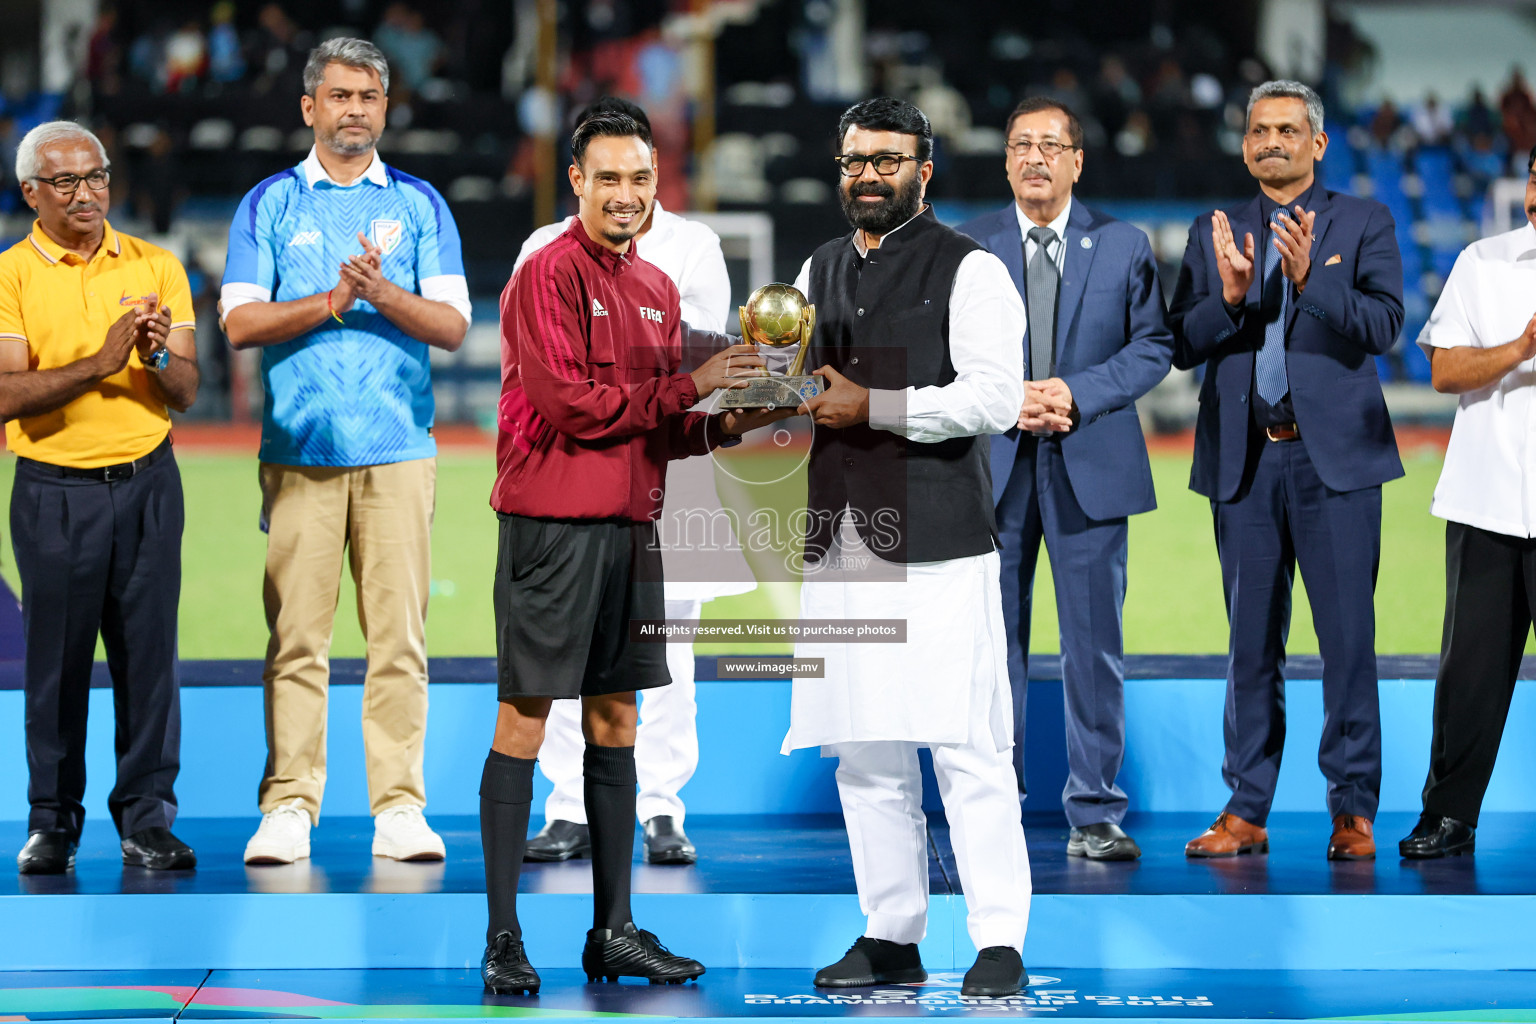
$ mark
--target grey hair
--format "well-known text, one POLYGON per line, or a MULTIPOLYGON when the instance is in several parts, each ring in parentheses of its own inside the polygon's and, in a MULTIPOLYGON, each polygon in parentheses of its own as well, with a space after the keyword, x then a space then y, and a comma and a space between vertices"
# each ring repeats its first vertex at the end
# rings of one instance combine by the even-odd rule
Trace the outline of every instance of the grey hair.
POLYGON ((36 179, 41 171, 41 154, 44 149, 60 142, 82 140, 89 142, 99 153, 103 169, 110 165, 104 146, 94 133, 76 122, 59 120, 43 123, 27 132, 18 144, 15 166, 15 171, 18 183, 36 179))
POLYGON ((1306 107, 1310 130, 1313 135, 1321 134, 1324 126, 1324 108, 1321 98, 1312 88, 1298 81, 1282 79, 1264 82, 1253 89, 1249 97, 1245 114, 1245 124, 1250 121, 1253 109, 1258 101, 1273 98, 1290 98, 1302 100, 1306 107))
POLYGON ((369 41, 353 37, 337 37, 325 41, 311 51, 303 72, 303 84, 306 95, 315 97, 324 77, 326 69, 332 62, 354 68, 373 71, 378 75, 384 93, 388 95, 390 76, 388 64, 383 52, 369 41))

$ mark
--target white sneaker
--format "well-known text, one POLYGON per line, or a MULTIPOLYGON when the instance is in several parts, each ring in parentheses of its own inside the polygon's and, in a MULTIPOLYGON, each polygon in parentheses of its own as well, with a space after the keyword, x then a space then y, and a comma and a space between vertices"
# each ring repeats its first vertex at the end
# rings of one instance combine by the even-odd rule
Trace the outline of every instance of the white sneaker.
POLYGON ((428 825, 420 808, 412 805, 398 805, 386 809, 375 816, 375 832, 372 847, 372 855, 407 861, 435 861, 445 859, 445 849, 443 841, 428 825))
POLYGON ((288 864, 310 856, 310 840, 311 820, 302 800, 296 798, 263 815, 260 826, 248 843, 244 853, 244 862, 248 864, 288 864))

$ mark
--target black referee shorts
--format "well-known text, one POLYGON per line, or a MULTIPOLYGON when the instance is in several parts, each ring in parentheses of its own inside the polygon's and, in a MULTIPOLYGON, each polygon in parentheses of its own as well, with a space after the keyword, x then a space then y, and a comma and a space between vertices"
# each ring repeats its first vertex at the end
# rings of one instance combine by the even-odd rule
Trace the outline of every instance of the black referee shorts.
POLYGON ((551 520, 499 513, 499 539, 494 591, 498 665, 498 700, 505 703, 520 697, 573 698, 627 692, 670 684, 662 643, 635 643, 630 638, 630 620, 659 620, 665 617, 661 561, 654 522, 551 520))

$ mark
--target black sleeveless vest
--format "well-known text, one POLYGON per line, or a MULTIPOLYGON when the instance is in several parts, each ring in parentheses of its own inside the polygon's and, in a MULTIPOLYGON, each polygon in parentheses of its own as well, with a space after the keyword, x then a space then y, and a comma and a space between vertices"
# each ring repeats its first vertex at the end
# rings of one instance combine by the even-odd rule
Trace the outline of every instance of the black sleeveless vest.
MULTIPOLYGON (((819 563, 834 540, 845 507, 864 542, 882 559, 902 563, 934 561, 987 553, 997 546, 987 436, 958 437, 935 443, 913 442, 891 432, 861 424, 842 429, 816 426, 809 461, 806 560, 819 563)), ((960 262, 980 245, 937 221, 930 208, 889 236, 861 259, 849 234, 819 247, 811 259, 808 297, 816 305, 817 321, 806 364, 808 370, 827 364, 864 388, 889 390, 950 384, 956 377, 949 350, 949 299, 960 262)))

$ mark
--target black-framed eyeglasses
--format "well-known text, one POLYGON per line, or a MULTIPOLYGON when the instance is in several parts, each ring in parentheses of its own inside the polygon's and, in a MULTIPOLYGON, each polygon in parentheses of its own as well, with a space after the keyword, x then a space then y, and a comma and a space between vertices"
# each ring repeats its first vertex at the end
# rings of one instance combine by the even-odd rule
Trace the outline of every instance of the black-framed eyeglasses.
POLYGON ((111 174, 109 169, 101 168, 89 172, 85 175, 65 174, 50 178, 36 177, 34 181, 47 183, 62 195, 72 195, 77 192, 82 181, 93 191, 100 191, 106 189, 110 183, 111 174))
POLYGON ((1037 143, 1029 139, 1016 139, 1006 143, 1007 148, 1016 156, 1021 157, 1027 156, 1032 148, 1038 149, 1042 157, 1047 160, 1053 160, 1066 150, 1076 149, 1078 147, 1053 140, 1045 140, 1037 143))
POLYGON ((883 177, 892 175, 898 172, 905 161, 919 162, 917 157, 903 154, 888 153, 867 155, 847 155, 836 157, 836 162, 845 176, 856 177, 862 175, 867 165, 872 165, 877 174, 883 177))

